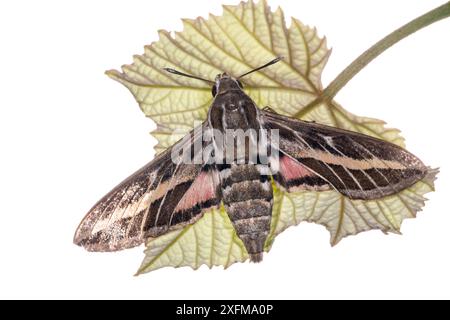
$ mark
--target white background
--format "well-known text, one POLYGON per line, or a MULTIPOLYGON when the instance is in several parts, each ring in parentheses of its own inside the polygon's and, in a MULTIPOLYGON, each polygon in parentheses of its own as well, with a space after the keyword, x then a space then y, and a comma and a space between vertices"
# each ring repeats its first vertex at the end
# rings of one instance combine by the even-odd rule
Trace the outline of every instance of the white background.
MULTIPOLYGON (((155 125, 142 114, 130 93, 124 87, 104 76, 104 71, 130 62, 133 54, 142 53, 144 45, 157 40, 157 29, 181 30, 180 18, 221 14, 220 1, 2 1, 0 5, 0 108, 1 163, 0 168, 0 298, 294 298, 450 298, 450 224, 449 199, 450 177, 449 128, 450 20, 439 22, 413 35, 386 52, 358 75, 336 97, 349 110, 358 114, 384 119, 391 126, 401 129, 407 140, 408 149, 419 156, 427 164, 441 169, 435 193, 430 194, 424 212, 402 224, 402 237, 374 231, 347 238, 334 248, 329 246, 329 234, 322 226, 306 224, 291 228, 278 237, 272 249, 261 264, 235 264, 227 270, 203 267, 199 270, 167 268, 138 277, 132 276, 143 258, 142 247, 112 254, 89 253, 71 243, 76 226, 87 210, 113 186, 152 158, 154 141, 148 133, 155 125)), ((381 37, 415 17, 441 4, 443 0, 423 1, 283 1, 270 0, 272 8, 281 5, 286 13, 318 27, 320 34, 325 34, 333 52, 323 75, 324 85, 328 84, 347 64, 381 37)))

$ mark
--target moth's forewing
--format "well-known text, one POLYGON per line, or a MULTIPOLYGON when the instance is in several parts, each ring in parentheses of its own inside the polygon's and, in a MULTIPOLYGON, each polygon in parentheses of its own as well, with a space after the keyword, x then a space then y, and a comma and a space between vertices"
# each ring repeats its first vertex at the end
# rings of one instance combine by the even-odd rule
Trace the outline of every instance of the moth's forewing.
MULTIPOLYGON (((304 166, 308 174, 297 182, 308 186, 308 180, 315 175, 312 187, 318 183, 317 177, 321 178, 347 197, 366 200, 379 198, 396 193, 410 186, 425 176, 428 169, 417 157, 400 147, 391 143, 365 135, 324 125, 302 121, 263 110, 265 127, 269 129, 278 129, 280 139, 279 144, 280 152, 290 158, 287 167, 304 166), (291 160, 296 160, 297 164, 293 165, 291 160)), ((296 182, 292 180, 292 175, 289 171, 284 180, 290 181, 290 187, 294 187, 296 182)), ((296 168, 297 174, 306 175, 296 168)))
MULTIPOLYGON (((184 163, 182 157, 176 163, 172 160, 171 147, 134 174, 121 183, 99 201, 88 213, 77 228, 74 238, 74 243, 84 247, 90 251, 114 251, 136 246, 144 242, 146 238, 158 236, 167 232, 197 221, 205 210, 218 205, 220 199, 217 195, 217 173, 213 166, 206 166, 202 163, 184 163)), ((194 137, 194 130, 188 134, 188 139, 181 139, 173 148, 180 147, 182 143, 187 145, 186 150, 194 150, 193 143, 202 137, 194 137)))

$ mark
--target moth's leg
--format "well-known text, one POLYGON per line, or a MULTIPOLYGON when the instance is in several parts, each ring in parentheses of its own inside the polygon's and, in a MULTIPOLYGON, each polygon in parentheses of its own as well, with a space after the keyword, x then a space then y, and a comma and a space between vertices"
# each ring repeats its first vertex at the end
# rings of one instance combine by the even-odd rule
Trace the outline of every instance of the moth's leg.
POLYGON ((266 111, 277 114, 277 112, 275 110, 268 106, 266 106, 261 110, 266 111))

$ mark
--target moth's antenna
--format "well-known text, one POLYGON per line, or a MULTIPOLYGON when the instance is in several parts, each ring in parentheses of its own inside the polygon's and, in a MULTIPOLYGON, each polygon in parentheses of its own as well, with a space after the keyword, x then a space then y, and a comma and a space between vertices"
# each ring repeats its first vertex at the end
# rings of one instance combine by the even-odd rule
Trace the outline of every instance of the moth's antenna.
POLYGON ((174 74, 191 78, 203 81, 210 83, 215 84, 215 82, 210 80, 205 79, 200 77, 195 76, 184 73, 181 72, 171 68, 162 68, 166 71, 170 73, 174 74))
POLYGON ((263 65, 247 72, 243 74, 236 78, 239 79, 247 75, 256 71, 258 71, 269 66, 278 62, 284 58, 281 56, 278 57, 263 65))

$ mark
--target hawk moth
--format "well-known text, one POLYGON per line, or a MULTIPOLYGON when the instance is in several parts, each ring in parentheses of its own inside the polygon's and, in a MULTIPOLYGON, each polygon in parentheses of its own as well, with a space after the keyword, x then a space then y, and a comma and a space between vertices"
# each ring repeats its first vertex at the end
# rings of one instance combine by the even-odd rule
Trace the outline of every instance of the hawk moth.
POLYGON ((137 246, 150 237, 156 237, 196 222, 209 209, 223 204, 237 234, 247 250, 251 261, 258 262, 263 258, 264 245, 270 229, 273 199, 272 181, 286 191, 303 190, 326 190, 333 189, 352 199, 371 200, 394 194, 412 185, 427 174, 428 168, 415 156, 397 145, 366 135, 311 122, 303 121, 275 113, 269 108, 260 109, 244 91, 240 78, 273 64, 282 58, 277 58, 236 78, 224 73, 220 74, 212 81, 165 68, 168 72, 201 80, 212 84, 213 101, 209 109, 207 119, 183 138, 142 168, 122 182, 95 204, 82 221, 75 233, 74 242, 90 251, 114 251, 137 246), (277 141, 249 135, 240 154, 235 149, 241 144, 231 135, 233 154, 224 161, 223 149, 214 133, 209 141, 200 132, 213 132, 225 134, 229 131, 268 130, 277 131, 277 141), (184 157, 173 157, 173 152, 186 149, 190 157, 201 161, 183 161, 184 157), (256 160, 250 159, 250 141, 257 142, 256 160), (202 157, 204 150, 210 150, 209 156, 202 157), (276 156, 268 152, 269 148, 276 151, 276 156))

